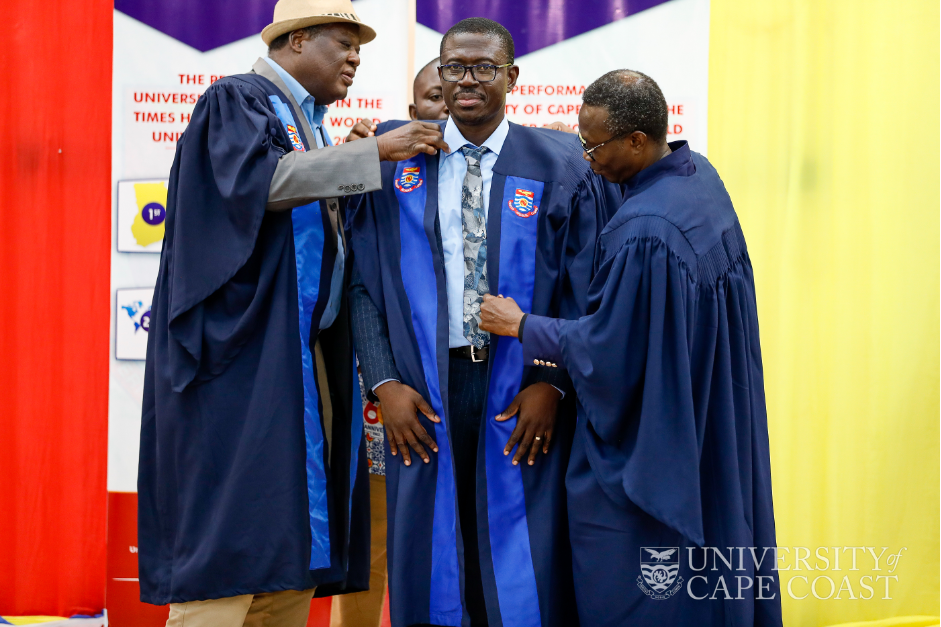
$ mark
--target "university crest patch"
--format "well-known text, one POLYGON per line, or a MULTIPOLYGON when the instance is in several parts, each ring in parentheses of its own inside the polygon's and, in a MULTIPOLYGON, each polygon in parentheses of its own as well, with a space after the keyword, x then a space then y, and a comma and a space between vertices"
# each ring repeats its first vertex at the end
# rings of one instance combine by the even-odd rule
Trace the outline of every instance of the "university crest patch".
POLYGON ((678 576, 679 568, 679 547, 641 547, 640 552, 640 562, 641 574, 636 581, 639 588, 651 599, 660 600, 668 599, 681 589, 684 579, 678 576))
POLYGON ((290 124, 287 124, 286 127, 288 134, 289 139, 295 151, 306 152, 305 147, 297 131, 296 127, 290 124))
POLYGON ((411 192, 421 187, 423 183, 423 179, 420 174, 420 166, 414 166, 412 167, 404 167, 400 176, 394 180, 394 184, 397 189, 402 192, 411 192))
POLYGON ((518 216, 524 218, 532 217, 537 213, 538 209, 534 201, 534 192, 524 189, 517 188, 515 192, 515 197, 509 201, 509 207, 518 216))

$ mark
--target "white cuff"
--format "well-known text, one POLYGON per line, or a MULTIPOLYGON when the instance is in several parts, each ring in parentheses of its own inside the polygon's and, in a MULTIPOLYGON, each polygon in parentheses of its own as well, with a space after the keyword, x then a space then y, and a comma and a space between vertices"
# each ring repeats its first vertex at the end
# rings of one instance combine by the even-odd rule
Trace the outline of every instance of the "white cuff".
POLYGON ((385 383, 392 381, 399 381, 398 379, 390 378, 383 380, 376 384, 376 385, 372 387, 371 391, 375 394, 376 390, 382 385, 385 383))

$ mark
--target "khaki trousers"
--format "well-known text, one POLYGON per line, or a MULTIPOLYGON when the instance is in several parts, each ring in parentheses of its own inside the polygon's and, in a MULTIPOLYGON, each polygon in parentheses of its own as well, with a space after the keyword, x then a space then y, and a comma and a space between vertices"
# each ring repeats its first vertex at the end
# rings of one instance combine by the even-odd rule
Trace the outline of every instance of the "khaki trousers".
POLYGON ((386 544, 387 523, 386 512, 386 485, 384 476, 370 474, 371 538, 369 591, 336 596, 333 597, 331 611, 331 627, 376 627, 380 626, 387 579, 386 544))
POLYGON ((166 627, 306 627, 314 589, 303 591, 283 591, 268 593, 243 595, 219 599, 170 604, 170 612, 166 627))

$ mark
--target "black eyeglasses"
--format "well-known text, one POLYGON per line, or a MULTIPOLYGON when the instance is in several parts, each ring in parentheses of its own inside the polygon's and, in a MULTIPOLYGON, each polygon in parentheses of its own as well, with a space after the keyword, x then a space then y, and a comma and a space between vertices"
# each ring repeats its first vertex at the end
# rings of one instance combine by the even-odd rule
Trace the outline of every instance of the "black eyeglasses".
POLYGON ((465 77, 467 71, 470 70, 473 78, 478 82, 491 82, 496 78, 497 70, 501 68, 512 67, 512 63, 500 65, 483 64, 468 66, 457 64, 450 64, 438 66, 439 74, 440 78, 448 82, 457 82, 461 80, 465 77))
POLYGON ((595 158, 593 154, 594 151, 608 143, 628 134, 627 132, 620 133, 604 141, 589 149, 586 141, 579 132, 577 136, 579 141, 581 144, 586 155, 594 162, 595 158))

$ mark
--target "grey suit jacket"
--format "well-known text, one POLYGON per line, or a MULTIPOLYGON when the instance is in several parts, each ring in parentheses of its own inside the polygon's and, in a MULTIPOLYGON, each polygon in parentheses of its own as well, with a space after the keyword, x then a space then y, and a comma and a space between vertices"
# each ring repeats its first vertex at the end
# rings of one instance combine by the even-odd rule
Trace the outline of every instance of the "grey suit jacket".
MULTIPOLYGON (((274 211, 286 210, 318 200, 328 200, 331 222, 335 232, 343 227, 337 218, 338 196, 373 191, 381 188, 381 175, 377 139, 372 137, 328 148, 303 152, 293 151, 285 154, 279 161, 270 185, 267 209, 274 211)), ((281 78, 264 59, 258 58, 251 71, 270 81, 281 90, 289 102, 309 142, 315 142, 315 135, 300 107, 281 78)))

